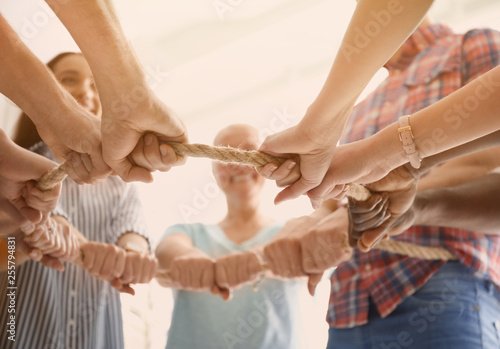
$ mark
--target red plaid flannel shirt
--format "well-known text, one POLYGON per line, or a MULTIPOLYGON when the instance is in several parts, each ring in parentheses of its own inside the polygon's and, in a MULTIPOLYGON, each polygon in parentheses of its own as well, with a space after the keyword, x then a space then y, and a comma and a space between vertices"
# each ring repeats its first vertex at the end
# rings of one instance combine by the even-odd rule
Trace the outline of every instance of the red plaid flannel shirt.
MULTIPOLYGON (((378 88, 356 107, 344 134, 344 142, 352 142, 369 136, 397 120, 400 116, 413 113, 443 98, 500 63, 500 33, 493 30, 472 30, 462 35, 455 34, 446 26, 437 24, 418 29, 404 44, 402 54, 396 63, 388 64, 389 76, 378 88)), ((327 320, 333 328, 350 328, 367 323, 369 295, 373 299, 381 316, 386 317, 406 298, 418 290, 445 262, 421 260, 376 250, 366 253, 355 252, 353 258, 336 269, 331 278, 331 293, 327 320)), ((475 232, 451 228, 415 226, 394 239, 427 246, 443 246, 450 250, 463 264, 473 270, 479 278, 489 279, 500 286, 500 237, 487 235, 475 232)))

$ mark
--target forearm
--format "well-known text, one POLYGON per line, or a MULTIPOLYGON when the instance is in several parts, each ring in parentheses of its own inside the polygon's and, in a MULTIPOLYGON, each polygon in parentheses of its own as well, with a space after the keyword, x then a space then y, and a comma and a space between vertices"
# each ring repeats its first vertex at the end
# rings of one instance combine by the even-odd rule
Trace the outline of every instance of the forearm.
POLYGON ((65 102, 72 97, 67 93, 61 89, 56 80, 43 64, 32 53, 21 40, 2 16, 0 14, 0 55, 1 59, 0 80, 0 91, 18 105, 22 110, 27 113, 36 125, 47 122, 54 113, 54 110, 64 110, 65 102))
POLYGON ((389 59, 412 33, 424 17, 434 0, 413 1, 409 0, 394 1, 390 0, 359 0, 344 37, 326 82, 314 103, 316 105, 324 107, 330 106, 336 108, 347 103, 353 104, 364 88, 373 76, 389 59), (375 29, 377 31, 376 35, 372 34, 375 29))
POLYGON ((495 147, 500 145, 500 131, 496 131, 489 134, 458 146, 426 158, 422 160, 421 166, 418 170, 419 175, 422 175, 435 166, 456 158, 473 153, 495 147))
POLYGON ((133 50, 122 29, 112 4, 110 0, 69 0, 62 3, 58 0, 45 0, 68 30, 82 51, 91 68, 101 94, 101 86, 105 87, 105 94, 100 97, 107 100, 109 91, 115 86, 119 86, 121 90, 146 86, 146 78, 141 66, 133 50))
POLYGON ((500 234, 500 199, 500 174, 491 174, 475 180, 458 186, 446 188, 429 189, 418 193, 414 203, 414 207, 419 213, 414 225, 441 226, 459 228, 473 231, 477 231, 489 234, 500 234))
POLYGON ((500 117, 498 112, 500 108, 500 65, 445 98, 412 115, 411 124, 415 141, 421 157, 425 158, 471 141, 489 134, 500 129, 500 117))
MULTIPOLYGON (((488 172, 500 166, 500 147, 493 148, 479 151, 448 161, 442 165, 431 170, 429 174, 421 179, 418 184, 418 189, 423 190, 432 188, 456 186, 476 179, 485 176, 488 172)), ((500 140, 500 131, 497 131, 495 136, 500 140)), ((465 146, 477 142, 468 142, 465 146)), ((451 151, 447 151, 441 154, 446 154, 451 151)), ((472 150, 479 150, 479 148, 472 150)))
POLYGON ((5 238, 9 236, 12 236, 19 228, 18 224, 15 223, 6 213, 2 212, 0 212, 0 238, 5 238))
MULTIPOLYGON (((500 129, 500 117, 497 112, 500 108, 500 87, 500 65, 480 77, 443 99, 412 115, 410 122, 417 148, 421 157, 424 161, 424 170, 448 159, 490 147, 500 145, 499 133, 495 133, 500 129), (432 159, 424 160, 437 154, 450 150, 448 154, 442 154, 432 159), (465 101, 474 101, 474 108, 469 108, 465 101), (467 145, 470 141, 476 141, 467 145), (480 100, 477 96, 481 96, 480 100)), ((367 139, 360 141, 362 153, 371 164, 365 166, 374 168, 382 164, 389 170, 396 168, 408 161, 398 136, 399 122, 395 122, 367 139)))
POLYGON ((158 260, 158 272, 157 279, 161 286, 166 287, 171 287, 172 285, 169 273, 171 265, 174 259, 187 254, 203 254, 203 252, 193 246, 192 240, 188 236, 178 233, 180 234, 173 234, 166 237, 160 242, 156 249, 155 253, 158 260))
MULTIPOLYGON (((309 215, 294 218, 287 222, 284 226, 270 241, 270 243, 284 238, 291 238, 296 237, 300 238, 302 236, 312 227, 317 223, 330 214, 336 210, 337 204, 335 200, 326 200, 319 208, 314 211, 309 215)), ((265 246, 259 246, 259 247, 253 249, 262 252, 265 246)))

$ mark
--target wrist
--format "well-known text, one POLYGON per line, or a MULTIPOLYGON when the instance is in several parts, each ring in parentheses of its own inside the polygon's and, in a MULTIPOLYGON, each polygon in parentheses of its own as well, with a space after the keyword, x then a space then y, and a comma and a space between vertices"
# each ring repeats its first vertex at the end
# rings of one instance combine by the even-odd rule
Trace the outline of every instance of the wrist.
POLYGON ((329 144, 334 143, 334 147, 336 145, 341 136, 352 111, 352 105, 343 105, 339 106, 328 103, 329 101, 324 102, 315 100, 308 108, 303 118, 299 123, 304 129, 313 131, 313 137, 317 138, 319 136, 318 142, 325 142, 329 144))
POLYGON ((410 115, 404 115, 399 118, 398 122, 399 126, 398 130, 399 138, 401 142, 402 146, 411 166, 416 169, 420 168, 422 160, 420 156, 419 151, 416 145, 415 140, 410 122, 410 115))
POLYGON ((365 157, 388 167, 388 172, 408 162, 408 159, 400 142, 398 131, 398 123, 393 123, 377 133, 360 142, 364 142, 364 146, 367 156, 365 157))
POLYGON ((430 207, 433 202, 429 196, 427 191, 422 191, 417 194, 413 203, 410 209, 413 213, 414 219, 414 225, 428 225, 431 219, 430 215, 433 213, 433 209, 430 207))

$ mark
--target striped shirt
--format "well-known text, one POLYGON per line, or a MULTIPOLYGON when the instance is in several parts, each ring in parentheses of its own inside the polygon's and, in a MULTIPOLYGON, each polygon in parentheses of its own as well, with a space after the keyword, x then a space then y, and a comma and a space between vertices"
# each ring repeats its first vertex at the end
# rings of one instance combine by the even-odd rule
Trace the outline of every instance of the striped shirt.
MULTIPOLYGON (((402 54, 398 61, 387 65, 389 76, 376 90, 357 106, 344 134, 344 142, 360 140, 373 134, 397 120, 400 116, 413 113, 443 98, 500 63, 500 33, 493 30, 472 30, 463 35, 454 34, 448 27, 439 24, 420 28, 403 44, 402 54)), ((378 250, 362 253, 356 250, 351 260, 340 265, 331 276, 331 292, 327 320, 332 327, 349 328, 367 324, 369 297, 373 299, 381 316, 386 317, 401 303, 420 288, 445 262, 424 260, 397 255, 378 250)), ((394 239, 427 246, 443 246, 452 252, 460 262, 474 271, 477 277, 493 281, 496 285, 500 285, 500 237, 459 229, 440 227, 414 226, 394 239)))
MULTIPOLYGON (((46 268, 38 262, 28 261, 16 268, 16 278, 17 294, 15 315, 16 319, 16 342, 8 340, 6 330, 0 332, 0 348, 73 349, 109 349, 124 348, 120 298, 118 291, 111 287, 109 283, 95 278, 75 264, 65 263, 65 272, 60 272, 46 268)), ((119 178, 111 176, 98 185, 78 185, 69 178, 64 181, 61 195, 55 214, 63 215, 89 240, 114 244, 123 233, 133 231, 145 236, 146 228, 141 205, 136 187, 125 183, 119 178)), ((7 324, 7 307, 8 297, 0 297, 0 323, 7 324)), ((7 286, 7 275, 4 271, 0 276, 0 289, 5 290, 7 286)), ((43 155, 49 155, 47 146, 39 144, 37 151, 43 155)))

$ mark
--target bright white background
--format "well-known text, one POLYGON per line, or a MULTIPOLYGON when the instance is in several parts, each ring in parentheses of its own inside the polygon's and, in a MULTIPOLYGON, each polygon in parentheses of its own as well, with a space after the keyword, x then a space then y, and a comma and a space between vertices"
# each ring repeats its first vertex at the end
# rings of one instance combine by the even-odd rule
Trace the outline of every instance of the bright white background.
MULTIPOLYGON (((355 1, 305 0, 192 0, 182 1, 144 0, 139 1, 114 1, 122 24, 148 74, 149 82, 161 98, 179 114, 187 124, 191 142, 210 144, 217 131, 231 123, 250 123, 258 128, 262 137, 291 126, 299 120, 322 86, 355 5, 355 1), (216 4, 227 7, 227 12, 217 13, 216 4)), ((154 184, 140 186, 152 237, 157 240, 167 226, 180 222, 197 222, 215 223, 223 216, 225 203, 210 174, 210 160, 190 159, 186 165, 165 173, 156 174, 154 184)), ((78 50, 68 33, 42 0, 2 1, 0 10, 34 53, 45 62, 60 52, 78 50)), ((136 297, 124 296, 127 346, 137 348, 161 348, 164 344, 172 305, 170 291, 154 286, 141 287, 136 297)), ((500 2, 493 0, 437 0, 432 12, 434 20, 445 21, 458 32, 475 27, 491 27, 500 29, 500 2)), ((324 280, 320 285, 316 298, 303 297, 304 318, 311 348, 324 348, 327 332, 325 317, 329 288, 328 280, 324 280)), ((299 199, 276 207, 271 203, 278 190, 269 182, 266 187, 263 205, 266 211, 278 221, 309 213, 311 209, 306 199, 299 199)), ((12 103, 3 98, 0 102, 0 126, 10 132, 19 112, 12 103)), ((386 73, 381 71, 366 90, 373 89, 386 73)))

